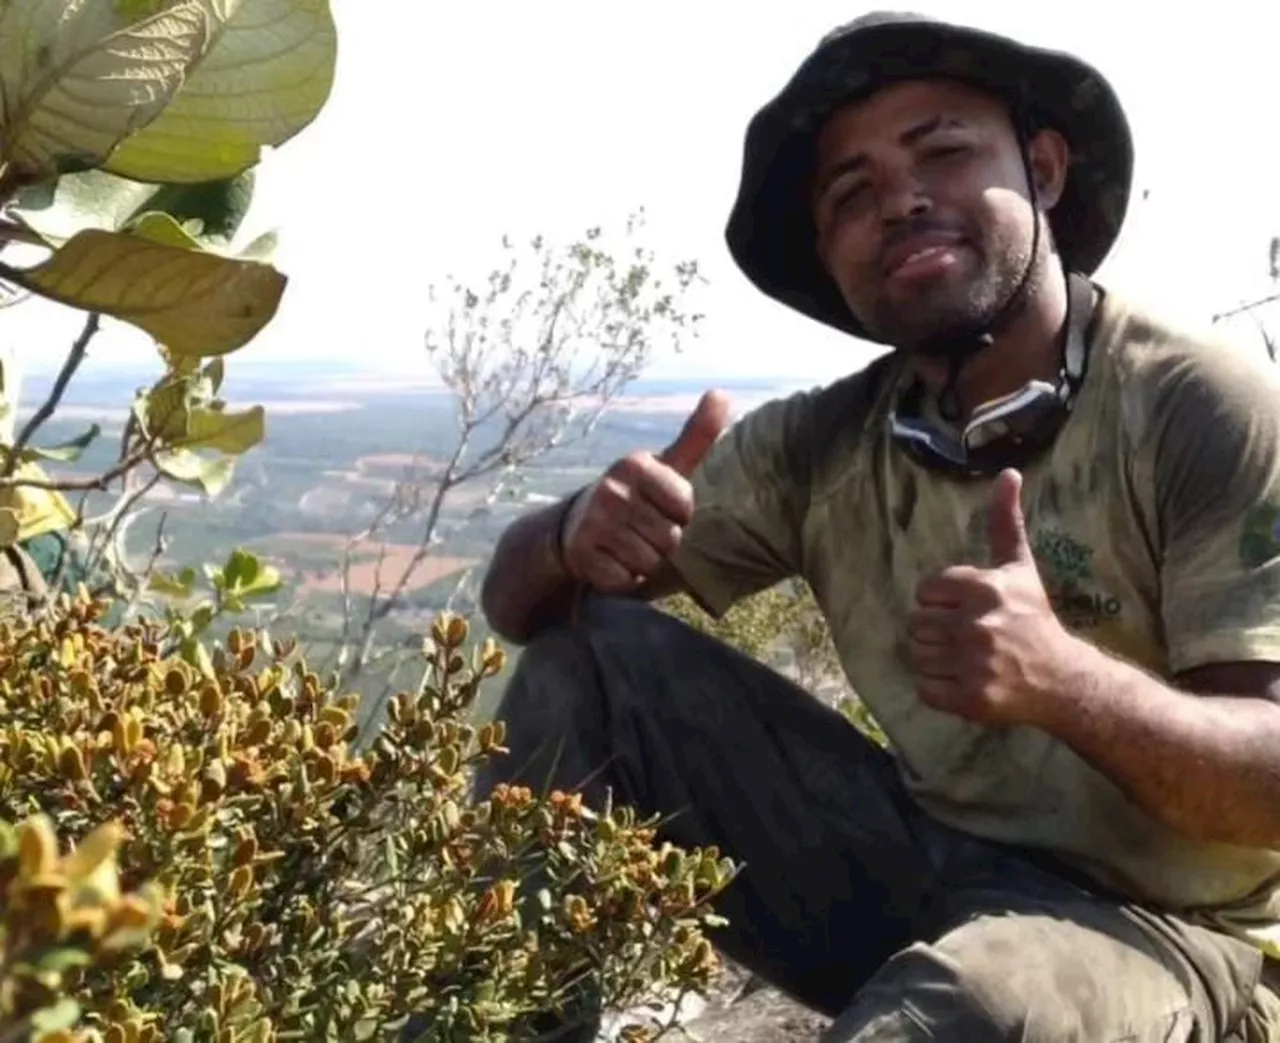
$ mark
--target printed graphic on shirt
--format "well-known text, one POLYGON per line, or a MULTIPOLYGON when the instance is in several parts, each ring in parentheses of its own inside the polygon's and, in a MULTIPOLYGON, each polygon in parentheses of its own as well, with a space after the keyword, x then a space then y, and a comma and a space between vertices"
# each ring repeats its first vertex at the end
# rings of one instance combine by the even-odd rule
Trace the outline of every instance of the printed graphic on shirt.
POLYGON ((1265 564, 1280 555, 1280 506, 1268 502, 1256 505, 1245 514, 1239 551, 1241 563, 1247 567, 1257 567, 1265 564))

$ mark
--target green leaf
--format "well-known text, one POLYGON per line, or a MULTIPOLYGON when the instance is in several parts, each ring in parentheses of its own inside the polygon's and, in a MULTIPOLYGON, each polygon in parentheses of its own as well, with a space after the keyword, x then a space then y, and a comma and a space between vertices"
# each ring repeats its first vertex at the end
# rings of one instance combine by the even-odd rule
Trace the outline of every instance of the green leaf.
POLYGON ((231 479, 234 469, 234 459, 227 457, 210 460, 186 449, 176 449, 155 454, 154 462, 158 470, 167 477, 179 482, 200 487, 208 497, 213 498, 223 491, 231 479))
POLYGON ((23 463, 39 459, 62 462, 73 462, 79 459, 85 450, 101 433, 101 426, 95 423, 85 432, 68 441, 50 447, 26 447, 21 456, 23 463))
POLYGON ((127 177, 154 182, 199 182, 236 175, 258 163, 263 146, 279 146, 310 124, 325 105, 332 89, 337 52, 336 31, 327 0, 205 0, 214 23, 208 51, 191 70, 184 85, 161 115, 125 142, 110 156, 105 168, 127 177))
POLYGON ((163 214, 147 214, 128 232, 85 231, 77 234, 46 261, 26 270, 8 269, 3 273, 12 281, 46 297, 80 309, 100 312, 130 323, 148 332, 176 355, 207 357, 229 353, 249 342, 275 316, 287 279, 269 266, 203 252, 174 220, 163 214))
POLYGON ((251 580, 260 567, 260 560, 253 554, 241 548, 236 548, 229 555, 222 569, 222 573, 227 587, 234 587, 246 580, 251 580))
POLYGON ((173 446, 191 449, 214 449, 227 454, 238 455, 244 453, 265 439, 265 412, 262 406, 255 406, 246 410, 233 412, 210 408, 198 410, 188 414, 185 433, 172 441, 173 446))
POLYGON ((192 634, 204 631, 211 623, 216 613, 216 609, 213 603, 206 600, 199 605, 191 614, 192 634))
POLYGON ((152 387, 139 393, 133 405, 133 413, 144 433, 162 442, 169 442, 182 438, 188 432, 188 416, 193 408, 200 408, 214 399, 215 390, 213 380, 218 377, 218 370, 206 371, 200 364, 200 360, 192 357, 170 355, 165 358, 170 370, 152 387))
POLYGON ((9 212, 15 219, 53 245, 59 245, 80 231, 90 228, 112 231, 120 230, 156 193, 156 187, 126 180, 98 170, 89 170, 71 174, 24 189, 16 195, 9 212))
POLYGON ((52 1005, 36 1012, 31 1018, 31 1025, 38 1032, 55 1032, 72 1028, 79 1022, 81 1012, 79 1004, 73 999, 64 997, 52 1005))
POLYGON ((265 439, 265 411, 260 405, 239 411, 228 411, 222 402, 193 407, 193 401, 208 400, 223 377, 220 370, 202 370, 198 376, 176 380, 167 378, 135 400, 134 412, 145 432, 156 439, 167 449, 211 449, 233 455, 241 455, 265 439))
POLYGON ((26 188, 16 195, 8 213, 52 246, 60 245, 79 232, 91 228, 115 232, 129 227, 147 213, 164 213, 182 226, 192 221, 200 229, 189 237, 203 247, 227 247, 247 215, 253 196, 256 174, 253 170, 234 178, 194 185, 158 185, 136 182, 99 170, 70 174, 26 188))
POLYGON ((217 27, 200 0, 166 3, 162 10, 129 24, 127 15, 108 2, 51 3, 46 0, 12 0, 0 6, 0 95, 5 101, 0 113, 0 156, 21 183, 100 165, 127 136, 153 122, 176 96, 189 70, 211 43, 211 32, 217 27))
POLYGON ((224 586, 230 594, 241 599, 272 593, 281 586, 281 578, 279 572, 273 567, 265 563, 255 555, 242 549, 236 549, 229 556, 223 570, 224 586))

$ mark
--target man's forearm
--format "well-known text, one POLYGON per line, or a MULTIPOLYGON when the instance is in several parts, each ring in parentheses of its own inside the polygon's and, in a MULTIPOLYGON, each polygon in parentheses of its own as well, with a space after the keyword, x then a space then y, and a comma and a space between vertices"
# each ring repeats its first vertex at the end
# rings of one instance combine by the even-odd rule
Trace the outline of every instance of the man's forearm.
POLYGON ((1280 848, 1280 706, 1260 697, 1183 692, 1081 640, 1056 698, 1043 700, 1037 725, 1073 748, 1154 817, 1194 838, 1254 847, 1280 848))
POLYGON ((517 644, 523 644, 547 626, 568 616, 577 583, 566 571, 560 558, 557 543, 566 503, 562 502, 518 518, 504 533, 497 544, 482 585, 481 604, 490 627, 502 637, 517 644))

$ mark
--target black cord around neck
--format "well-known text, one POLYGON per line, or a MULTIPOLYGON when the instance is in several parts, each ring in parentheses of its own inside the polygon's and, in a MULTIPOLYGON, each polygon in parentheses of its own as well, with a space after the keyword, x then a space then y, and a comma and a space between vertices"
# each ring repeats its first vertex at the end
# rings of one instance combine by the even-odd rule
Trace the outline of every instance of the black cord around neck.
POLYGON ((948 423, 957 423, 961 420, 963 411, 958 392, 958 384, 962 369, 973 356, 994 343, 995 334, 1012 316, 1014 309, 1022 303, 1037 263, 1042 231, 1042 220, 1039 207, 1039 195, 1031 160, 1027 120, 1016 114, 1013 122, 1028 188, 1034 223, 1033 236, 1030 255, 1018 283, 983 330, 970 336, 970 345, 962 352, 948 352, 948 376, 937 400, 939 413, 948 423))

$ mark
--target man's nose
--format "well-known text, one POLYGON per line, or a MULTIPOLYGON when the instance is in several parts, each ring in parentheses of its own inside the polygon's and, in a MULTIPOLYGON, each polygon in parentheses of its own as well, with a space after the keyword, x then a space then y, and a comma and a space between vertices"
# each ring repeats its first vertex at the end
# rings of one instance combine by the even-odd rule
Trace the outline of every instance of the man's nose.
POLYGON ((907 170, 889 174, 881 183, 878 201, 881 219, 886 223, 892 224, 918 217, 932 210, 932 203, 920 180, 907 170))

